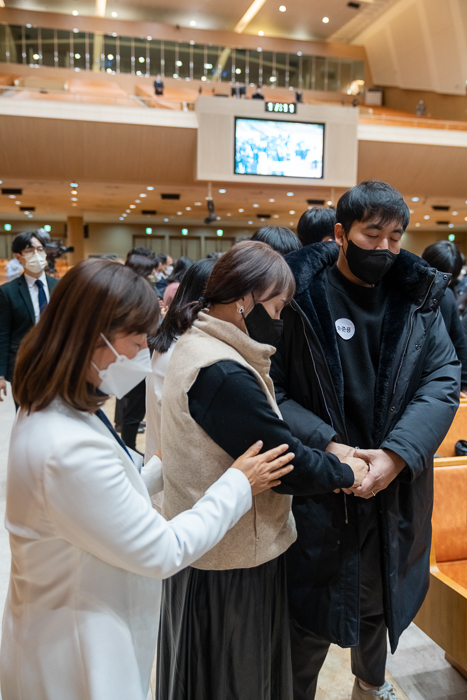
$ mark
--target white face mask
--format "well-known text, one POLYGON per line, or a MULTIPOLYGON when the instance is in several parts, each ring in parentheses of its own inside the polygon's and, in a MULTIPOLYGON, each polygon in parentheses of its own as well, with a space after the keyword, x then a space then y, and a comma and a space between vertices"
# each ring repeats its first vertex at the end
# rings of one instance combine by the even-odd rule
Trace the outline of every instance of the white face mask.
POLYGON ((166 277, 168 277, 172 274, 173 270, 173 266, 171 265, 166 268, 166 272, 165 273, 166 277))
POLYGON ((29 271, 33 273, 40 273, 47 266, 47 262, 46 253, 41 253, 36 252, 32 253, 27 253, 23 255, 25 262, 24 267, 29 271))
POLYGON ((103 339, 116 355, 116 360, 109 365, 106 369, 101 370, 92 362, 93 367, 96 369, 101 380, 99 388, 103 393, 114 396, 120 399, 147 377, 151 370, 151 362, 149 349, 145 348, 139 351, 135 357, 131 359, 124 355, 119 355, 103 334, 100 335, 103 339))

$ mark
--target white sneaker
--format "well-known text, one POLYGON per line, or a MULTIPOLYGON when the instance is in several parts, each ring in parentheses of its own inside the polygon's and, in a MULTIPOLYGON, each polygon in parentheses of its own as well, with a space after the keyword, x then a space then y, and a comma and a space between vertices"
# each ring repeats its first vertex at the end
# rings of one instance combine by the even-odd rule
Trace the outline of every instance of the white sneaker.
POLYGON ((373 689, 363 690, 360 685, 357 679, 355 679, 351 697, 351 700, 398 700, 396 693, 392 684, 386 681, 383 686, 378 689, 373 689))

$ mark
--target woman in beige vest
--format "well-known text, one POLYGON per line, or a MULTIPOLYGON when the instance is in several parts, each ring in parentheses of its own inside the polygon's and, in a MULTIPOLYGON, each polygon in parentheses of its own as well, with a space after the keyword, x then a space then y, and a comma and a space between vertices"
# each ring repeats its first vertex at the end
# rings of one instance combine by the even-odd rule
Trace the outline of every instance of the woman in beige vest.
POLYGON ((255 497, 253 509, 239 520, 219 544, 190 567, 164 583, 159 649, 156 700, 292 700, 292 691, 284 553, 296 537, 290 494, 311 495, 360 484, 368 470, 365 463, 349 456, 344 464, 336 456, 307 447, 294 438, 280 416, 269 371, 273 346, 256 342, 248 335, 249 315, 267 328, 272 344, 281 331, 280 311, 293 298, 295 283, 286 261, 264 243, 247 241, 237 244, 216 263, 202 299, 187 308, 181 325, 188 329, 177 342, 166 374, 162 404, 162 447, 165 493, 163 513, 169 519, 191 506, 249 444, 260 438, 266 447, 286 443, 295 454, 293 471, 282 479, 281 492, 269 491, 255 497))

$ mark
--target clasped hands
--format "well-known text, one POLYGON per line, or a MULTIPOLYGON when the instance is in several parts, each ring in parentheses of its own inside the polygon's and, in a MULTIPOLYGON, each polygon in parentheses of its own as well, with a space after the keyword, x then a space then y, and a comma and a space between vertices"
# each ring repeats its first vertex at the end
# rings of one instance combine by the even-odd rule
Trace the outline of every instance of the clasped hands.
MULTIPOLYGON (((350 488, 342 488, 343 492, 367 499, 374 497, 378 492, 383 490, 392 482, 405 466, 404 460, 392 450, 378 449, 360 450, 341 443, 330 442, 325 451, 336 455, 341 462, 349 464, 355 475, 354 485, 350 488), (366 464, 366 475, 363 466, 361 460, 366 464), (362 476, 362 466, 363 468, 363 479, 362 476)), ((339 493, 340 488, 334 492, 339 493)))

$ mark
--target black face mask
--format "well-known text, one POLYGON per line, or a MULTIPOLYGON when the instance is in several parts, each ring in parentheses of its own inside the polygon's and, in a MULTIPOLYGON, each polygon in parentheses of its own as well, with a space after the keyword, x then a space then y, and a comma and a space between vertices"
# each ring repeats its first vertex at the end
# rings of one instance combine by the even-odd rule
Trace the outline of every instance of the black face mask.
POLYGON ((250 337, 258 342, 268 344, 276 347, 282 338, 283 326, 283 321, 280 319, 272 319, 264 307, 261 303, 256 303, 252 310, 244 319, 247 330, 250 337))
POLYGON ((388 250, 371 250, 363 249, 355 244, 350 240, 348 240, 348 246, 345 255, 349 268, 353 275, 367 284, 374 285, 378 283, 394 264, 398 256, 388 250))

